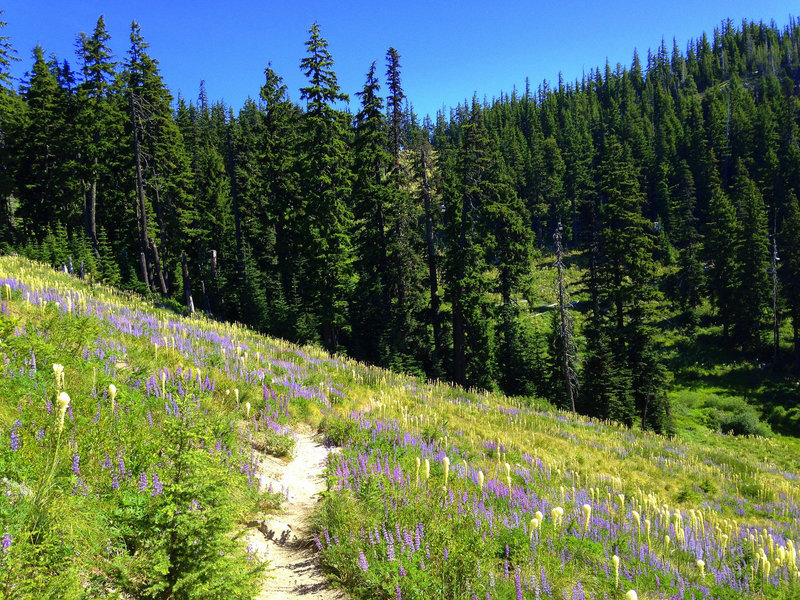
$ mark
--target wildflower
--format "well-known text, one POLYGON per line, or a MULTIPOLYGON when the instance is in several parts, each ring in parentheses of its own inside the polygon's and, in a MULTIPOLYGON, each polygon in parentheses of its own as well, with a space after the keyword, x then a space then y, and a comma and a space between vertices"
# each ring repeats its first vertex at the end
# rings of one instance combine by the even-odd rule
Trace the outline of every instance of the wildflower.
POLYGON ((583 511, 585 516, 584 525, 585 529, 588 529, 590 518, 591 518, 592 508, 590 504, 584 504, 583 507, 583 511))
POLYGON ((530 524, 530 538, 532 539, 534 535, 534 532, 538 529, 540 522, 538 518, 535 517, 531 519, 530 524))
POLYGON ((250 409, 251 411, 251 406, 250 402, 246 402, 245 404, 246 414, 246 418, 249 419, 250 409))
POLYGON ((620 558, 616 554, 612 556, 612 562, 614 567, 615 573, 615 587, 619 587, 619 576, 620 558))
POLYGON ((113 383, 108 385, 108 391, 111 401, 111 407, 112 411, 114 410, 115 406, 115 400, 117 393, 117 389, 116 387, 113 383))
POLYGON ((19 435, 18 428, 21 424, 21 422, 17 420, 11 430, 10 437, 10 447, 12 452, 17 452, 19 448, 19 443, 20 439, 19 435))
POLYGON ((80 476, 79 460, 80 460, 79 454, 77 452, 73 454, 73 458, 71 470, 76 476, 80 476))
POLYGON ((138 487, 139 493, 144 493, 149 485, 147 476, 145 472, 141 472, 138 483, 138 487))
POLYGON ((447 487, 449 472, 450 461, 448 457, 446 456, 445 456, 443 461, 444 473, 444 488, 447 489, 447 487))
POLYGON ((159 495, 163 492, 163 485, 156 473, 152 473, 152 479, 153 489, 151 493, 152 497, 159 495))
POLYGON ((64 367, 62 364, 54 363, 53 365, 53 369, 55 380, 55 384, 57 389, 62 389, 64 386, 64 367))
POLYGON ((366 572, 368 570, 369 566, 365 555, 362 549, 359 553, 358 564, 362 571, 366 572))
POLYGON ((553 521, 555 527, 559 527, 564 511, 562 507, 556 507, 551 510, 551 514, 553 521))
POLYGON ((625 600, 638 600, 638 596, 636 591, 632 590, 630 590, 626 593, 625 598, 625 600))
POLYGON ((14 537, 13 535, 9 533, 8 529, 6 527, 5 532, 0 541, 0 548, 4 557, 7 556, 10 550, 14 537))
POLYGON ((485 476, 482 470, 480 470, 478 474, 478 479, 479 487, 480 491, 483 491, 484 484, 485 480, 485 476))
POLYGON ((705 576, 704 568, 705 570, 705 563, 702 559, 698 559, 696 562, 697 567, 700 569, 701 577, 705 576))
POLYGON ((425 476, 426 482, 429 478, 430 474, 430 464, 429 459, 426 458, 424 462, 425 466, 425 476))
POLYGON ((61 392, 58 396, 57 400, 59 407, 59 425, 58 429, 60 433, 63 429, 64 417, 68 406, 70 402, 70 396, 65 392, 61 392))

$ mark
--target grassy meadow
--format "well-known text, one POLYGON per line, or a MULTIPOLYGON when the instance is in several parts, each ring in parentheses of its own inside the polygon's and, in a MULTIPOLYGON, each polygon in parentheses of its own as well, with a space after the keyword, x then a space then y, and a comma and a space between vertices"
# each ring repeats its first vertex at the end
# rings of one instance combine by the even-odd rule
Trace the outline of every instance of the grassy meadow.
POLYGON ((733 362, 714 376, 715 358, 686 354, 686 337, 664 334, 676 368, 672 394, 680 433, 671 439, 565 413, 541 401, 514 398, 414 379, 198 317, 186 318, 102 286, 93 286, 18 257, 0 257, 0 483, 0 598, 252 598, 269 570, 236 535, 247 521, 279 508, 282 490, 259 491, 254 473, 255 447, 279 456, 292 455, 295 425, 306 421, 340 449, 328 462, 327 487, 314 520, 318 558, 330 577, 356 598, 563 599, 800 598, 800 564, 795 542, 800 538, 800 444, 795 437, 722 435, 715 430, 720 418, 749 413, 731 387, 749 367, 733 362), (702 376, 703 386, 691 387, 691 370, 702 376))

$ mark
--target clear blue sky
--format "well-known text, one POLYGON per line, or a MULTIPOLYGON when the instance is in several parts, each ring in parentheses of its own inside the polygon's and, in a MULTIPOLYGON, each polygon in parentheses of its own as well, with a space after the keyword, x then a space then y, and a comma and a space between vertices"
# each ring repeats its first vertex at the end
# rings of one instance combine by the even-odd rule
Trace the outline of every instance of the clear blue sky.
POLYGON ((283 78, 295 100, 305 80, 299 68, 311 22, 317 21, 332 53, 342 91, 351 95, 351 110, 357 111, 357 92, 373 59, 383 74, 386 50, 393 45, 401 55, 403 88, 420 116, 453 106, 474 94, 491 98, 515 86, 522 91, 527 76, 534 90, 544 78, 555 82, 560 70, 569 82, 607 61, 629 65, 635 47, 644 61, 648 48, 656 49, 663 36, 671 50, 673 36, 683 51, 687 41, 713 29, 730 16, 738 26, 743 18, 787 25, 789 13, 798 16, 798 4, 782 0, 609 0, 590 2, 571 0, 461 0, 450 2, 378 1, 204 0, 138 0, 7 0, 2 4, 5 32, 23 60, 14 66, 13 75, 20 78, 30 69, 32 48, 37 45, 78 67, 74 49, 78 32, 92 32, 99 14, 104 14, 115 56, 123 58, 127 49, 130 22, 137 20, 172 92, 195 100, 200 80, 205 80, 210 100, 223 100, 237 110, 248 96, 257 97, 267 62, 283 78))

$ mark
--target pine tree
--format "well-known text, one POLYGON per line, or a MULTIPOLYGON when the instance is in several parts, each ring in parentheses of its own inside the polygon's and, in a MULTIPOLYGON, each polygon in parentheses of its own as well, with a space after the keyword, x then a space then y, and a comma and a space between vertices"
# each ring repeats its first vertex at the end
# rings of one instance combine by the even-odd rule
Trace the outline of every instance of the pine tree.
POLYGON ((307 235, 304 241, 308 272, 307 280, 302 283, 304 300, 321 329, 321 338, 328 351, 335 351, 339 345, 340 333, 348 327, 348 304, 355 280, 352 244, 350 233, 352 229, 352 212, 349 204, 352 184, 351 159, 348 144, 347 116, 335 108, 334 103, 348 101, 348 96, 340 92, 327 42, 320 34, 319 27, 315 22, 310 29, 310 38, 306 43, 308 56, 301 61, 301 68, 308 79, 309 85, 301 89, 301 98, 306 100, 307 107, 301 123, 301 137, 300 162, 302 169, 301 206, 297 216, 302 229, 307 235))

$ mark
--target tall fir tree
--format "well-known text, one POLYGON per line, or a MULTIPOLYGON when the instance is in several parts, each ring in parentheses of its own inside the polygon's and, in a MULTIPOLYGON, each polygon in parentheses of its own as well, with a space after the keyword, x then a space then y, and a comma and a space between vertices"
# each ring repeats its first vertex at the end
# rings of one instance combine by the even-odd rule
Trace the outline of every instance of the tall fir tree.
POLYGON ((768 277, 768 268, 770 263, 769 234, 767 222, 767 213, 761 193, 749 176, 743 161, 739 160, 736 166, 733 184, 733 195, 739 216, 741 235, 741 242, 738 248, 737 265, 739 287, 733 307, 733 327, 735 339, 747 352, 758 353, 762 347, 762 333, 768 321, 771 289, 768 277))
POLYGON ((306 111, 301 121, 300 163, 302 171, 301 204, 296 216, 302 229, 308 235, 303 241, 308 270, 306 280, 300 283, 305 305, 310 309, 308 315, 318 327, 318 332, 325 347, 334 352, 339 346, 341 333, 347 329, 350 296, 355 282, 355 273, 353 267, 351 192, 353 184, 347 115, 335 107, 336 102, 346 102, 350 99, 340 91, 327 41, 321 35, 318 24, 314 23, 309 30, 310 38, 306 43, 307 55, 301 62, 301 68, 308 80, 308 85, 301 88, 301 99, 306 100, 306 111))

